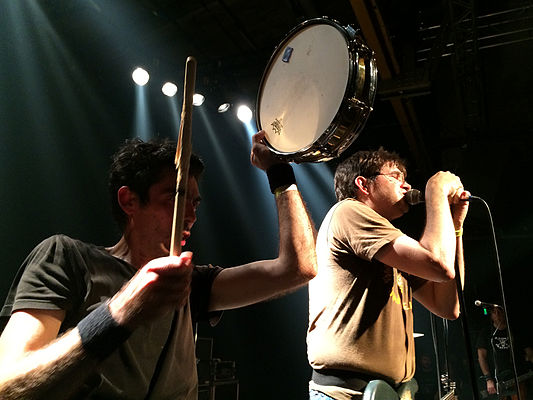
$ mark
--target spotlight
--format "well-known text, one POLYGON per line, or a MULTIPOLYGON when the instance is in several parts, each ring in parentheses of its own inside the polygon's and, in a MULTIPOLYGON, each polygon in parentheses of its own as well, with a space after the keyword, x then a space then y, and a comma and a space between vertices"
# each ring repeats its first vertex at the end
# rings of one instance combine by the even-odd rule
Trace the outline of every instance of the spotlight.
POLYGON ((137 67, 132 73, 132 78, 135 83, 140 86, 144 86, 149 80, 149 75, 147 71, 140 67, 137 67))
POLYGON ((247 106, 246 105, 242 105, 238 107, 237 111, 237 115, 238 119, 245 123, 249 122, 252 118, 252 113, 251 109, 247 106))
POLYGON ((218 108, 218 113, 223 113, 229 110, 230 106, 230 103, 222 103, 218 108))
POLYGON ((174 84, 170 82, 166 82, 162 87, 162 91, 166 96, 170 97, 174 96, 177 92, 177 86, 174 84))
POLYGON ((193 96, 193 105, 196 106, 201 106, 203 103, 205 99, 205 98, 202 94, 196 93, 193 96))

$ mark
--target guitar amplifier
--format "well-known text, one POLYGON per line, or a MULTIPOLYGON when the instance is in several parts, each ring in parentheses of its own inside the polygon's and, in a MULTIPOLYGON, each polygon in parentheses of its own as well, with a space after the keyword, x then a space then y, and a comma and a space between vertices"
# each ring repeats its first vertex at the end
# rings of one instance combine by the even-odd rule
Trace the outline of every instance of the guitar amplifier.
POLYGON ((221 381, 207 385, 199 385, 198 392, 198 400, 239 400, 239 384, 238 380, 231 380, 229 381, 221 381))
POLYGON ((210 381, 217 381, 232 380, 236 379, 236 367, 234 361, 223 361, 219 359, 213 359, 209 360, 197 360, 197 366, 198 380, 199 384, 207 383, 210 381))
POLYGON ((223 380, 231 380, 235 379, 236 375, 236 367, 234 361, 225 361, 214 359, 213 361, 214 367, 213 365, 214 371, 214 378, 216 381, 223 380))
POLYGON ((213 338, 198 338, 196 345, 197 368, 198 380, 198 400, 233 400, 238 400, 239 394, 239 382, 236 378, 236 366, 235 361, 224 361, 213 357, 213 338))

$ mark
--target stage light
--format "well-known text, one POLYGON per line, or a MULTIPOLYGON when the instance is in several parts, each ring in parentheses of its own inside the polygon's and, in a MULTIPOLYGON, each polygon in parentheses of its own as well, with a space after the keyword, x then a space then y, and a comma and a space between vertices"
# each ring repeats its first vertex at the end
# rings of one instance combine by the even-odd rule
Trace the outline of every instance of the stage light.
POLYGON ((132 73, 132 78, 135 83, 140 86, 142 86, 146 85, 149 80, 149 75, 147 71, 140 67, 137 67, 132 73))
POLYGON ((246 105, 242 105, 238 107, 237 111, 237 115, 238 119, 245 123, 249 122, 252 118, 252 113, 251 109, 247 106, 246 105))
POLYGON ((218 112, 219 113, 223 113, 229 110, 230 107, 230 103, 224 103, 220 105, 217 110, 218 112))
POLYGON ((177 92, 177 86, 174 84, 170 82, 166 82, 162 87, 162 91, 166 96, 170 97, 174 96, 177 92))
POLYGON ((201 106, 203 103, 205 99, 205 98, 202 94, 196 93, 193 96, 193 105, 196 106, 201 106))

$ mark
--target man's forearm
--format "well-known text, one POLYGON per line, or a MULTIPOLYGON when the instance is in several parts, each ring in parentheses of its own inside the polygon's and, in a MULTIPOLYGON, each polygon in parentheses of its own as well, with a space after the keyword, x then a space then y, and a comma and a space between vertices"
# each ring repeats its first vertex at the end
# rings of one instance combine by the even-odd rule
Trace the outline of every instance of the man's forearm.
POLYGON ((92 372, 97 364, 97 359, 85 353, 77 328, 69 331, 44 348, 28 353, 25 357, 8 365, 3 365, 0 374, 0 396, 1 400, 54 399, 65 399, 70 397, 75 390, 79 388, 86 379, 92 372))
MULTIPOLYGON (((460 306, 457 288, 457 279, 459 279, 456 273, 455 279, 444 282, 428 282, 427 284, 432 286, 433 293, 436 300, 434 304, 438 305, 438 311, 444 314, 436 313, 444 318, 453 319, 458 318, 460 314, 460 306)), ((462 237, 457 237, 456 256, 456 261, 461 281, 461 287, 464 287, 464 262, 462 241, 462 237)))
POLYGON ((297 190, 287 190, 276 195, 276 202, 278 210, 278 214, 280 235, 280 246, 279 257, 286 269, 288 274, 302 280, 302 284, 315 276, 317 271, 315 247, 315 242, 316 232, 307 212, 303 201, 300 194, 297 190))
POLYGON ((486 354, 483 354, 483 349, 478 349, 478 359, 481 371, 486 376, 491 374, 488 362, 486 356, 486 354))
POLYGON ((456 242, 454 232, 454 228, 449 205, 446 196, 441 198, 433 198, 427 205, 426 225, 422 236, 419 242, 425 248, 430 251, 445 269, 448 270, 450 275, 453 276, 454 270, 454 265, 456 250, 456 242))

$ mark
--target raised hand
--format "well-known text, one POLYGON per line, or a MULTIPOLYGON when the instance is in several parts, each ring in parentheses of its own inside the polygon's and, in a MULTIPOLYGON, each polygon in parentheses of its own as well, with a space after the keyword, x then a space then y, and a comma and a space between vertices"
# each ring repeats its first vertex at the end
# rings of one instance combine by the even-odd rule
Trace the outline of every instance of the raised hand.
POLYGON ((448 171, 439 171, 428 180, 426 187, 426 197, 430 198, 443 195, 447 197, 449 204, 453 204, 458 203, 464 191, 463 185, 459 177, 448 171))
POLYGON ((263 130, 261 130, 252 137, 252 146, 250 158, 252 165, 263 170, 267 169, 271 166, 278 163, 282 162, 264 143, 264 139, 266 132, 263 130))

